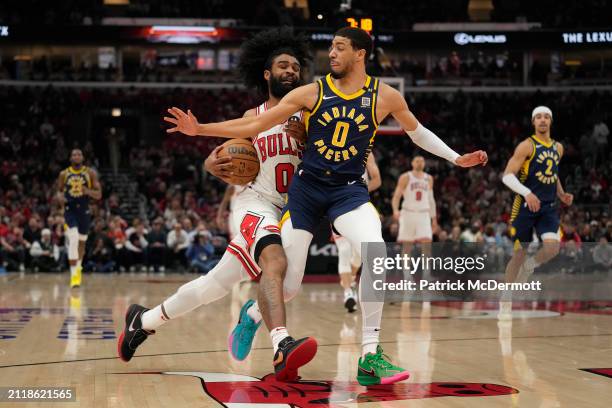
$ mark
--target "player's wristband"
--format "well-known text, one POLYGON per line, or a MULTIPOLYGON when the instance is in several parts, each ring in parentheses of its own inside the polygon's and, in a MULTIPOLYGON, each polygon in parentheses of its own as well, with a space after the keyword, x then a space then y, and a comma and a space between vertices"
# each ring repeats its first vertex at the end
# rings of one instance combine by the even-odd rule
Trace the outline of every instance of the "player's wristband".
POLYGON ((443 158, 456 165, 456 159, 461 156, 453 150, 447 145, 437 136, 419 123, 416 129, 411 131, 405 131, 407 133, 415 144, 425 150, 433 154, 443 158))
POLYGON ((522 184, 517 178, 514 174, 510 173, 509 174, 505 174, 502 178, 503 183, 516 193, 524 197, 531 193, 531 190, 522 184))

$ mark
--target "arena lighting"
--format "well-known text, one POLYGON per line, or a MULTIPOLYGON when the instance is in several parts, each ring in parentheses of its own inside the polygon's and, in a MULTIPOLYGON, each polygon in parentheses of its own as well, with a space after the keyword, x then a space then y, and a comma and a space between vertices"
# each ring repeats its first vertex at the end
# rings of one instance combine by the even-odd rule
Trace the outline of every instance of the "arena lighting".
POLYGON ((122 114, 122 112, 120 108, 113 108, 111 111, 111 116, 114 117, 120 117, 122 114))
POLYGON ((9 35, 9 26, 0 26, 0 37, 8 37, 9 35))
POLYGON ((148 31, 148 39, 152 42, 160 42, 180 44, 195 44, 205 42, 214 42, 218 41, 219 32, 212 26, 168 26, 156 25, 150 27, 148 31))

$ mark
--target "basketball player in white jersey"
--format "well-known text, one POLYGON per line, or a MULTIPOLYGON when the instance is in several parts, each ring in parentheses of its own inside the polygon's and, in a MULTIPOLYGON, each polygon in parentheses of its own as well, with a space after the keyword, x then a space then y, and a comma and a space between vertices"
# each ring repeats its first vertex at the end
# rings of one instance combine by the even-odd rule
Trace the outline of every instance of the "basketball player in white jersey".
POLYGON ((436 205, 433 190, 433 177, 425 172, 425 160, 423 156, 415 156, 411 162, 412 170, 404 173, 400 176, 392 199, 393 219, 399 221, 398 242, 402 243, 402 254, 411 254, 413 244, 420 243, 425 256, 431 256, 432 230, 437 230, 436 205), (403 198, 402 206, 400 211, 400 202, 403 198))
MULTIPOLYGON (((332 229, 333 239, 337 247, 338 255, 338 271, 340 278, 340 284, 344 291, 344 305, 349 313, 355 312, 357 303, 356 284, 356 279, 357 272, 361 266, 361 259, 358 250, 352 246, 350 242, 344 237, 338 234, 332 229)), ((368 193, 374 191, 380 187, 382 182, 379 169, 373 154, 369 154, 363 178, 368 186, 368 193)))
MULTIPOLYGON (((257 134, 253 140, 260 162, 260 170, 255 180, 236 196, 232 209, 232 222, 239 226, 239 233, 233 238, 219 263, 207 274, 180 287, 176 293, 151 310, 139 305, 131 305, 126 314, 126 326, 118 345, 120 359, 129 362, 139 344, 168 320, 179 317, 200 306, 224 297, 237 282, 260 279, 259 294, 256 308, 250 300, 241 310, 239 324, 228 340, 231 353, 238 360, 244 359, 250 351, 253 335, 263 319, 269 329, 274 348, 274 367, 277 380, 292 381, 297 378, 297 369, 312 359, 316 353, 317 343, 311 336, 296 341, 287 333, 284 301, 289 297, 283 294, 283 281, 287 264, 280 237, 279 222, 289 184, 302 155, 302 146, 295 140, 303 138, 304 129, 300 122, 302 114, 298 111, 285 122, 257 134)), ((245 117, 260 115, 275 106, 286 93, 299 86, 301 69, 308 59, 308 52, 304 37, 294 35, 289 29, 263 31, 243 44, 239 67, 247 84, 267 93, 268 101, 245 113, 245 117)), ((229 158, 221 159, 217 157, 219 146, 207 161, 205 168, 226 181, 232 170, 229 158)))

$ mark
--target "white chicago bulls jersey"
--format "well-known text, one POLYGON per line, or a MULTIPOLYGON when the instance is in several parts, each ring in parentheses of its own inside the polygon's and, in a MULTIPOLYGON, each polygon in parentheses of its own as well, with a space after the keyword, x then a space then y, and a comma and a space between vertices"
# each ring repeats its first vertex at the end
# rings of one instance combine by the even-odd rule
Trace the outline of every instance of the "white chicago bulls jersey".
POLYGON ((408 172, 408 183, 404 192, 403 197, 402 210, 417 212, 429 212, 430 208, 429 196, 430 188, 430 175, 424 172, 422 178, 415 177, 412 172, 408 172))
MULTIPOLYGON (((302 158, 303 147, 297 141, 284 132, 285 122, 258 134, 253 143, 258 155, 260 163, 259 173, 250 186, 255 191, 277 207, 281 208, 285 205, 287 192, 292 178, 302 158)), ((267 102, 257 107, 257 114, 267 111, 267 102)), ((301 121, 302 119, 301 111, 291 115, 301 121)))

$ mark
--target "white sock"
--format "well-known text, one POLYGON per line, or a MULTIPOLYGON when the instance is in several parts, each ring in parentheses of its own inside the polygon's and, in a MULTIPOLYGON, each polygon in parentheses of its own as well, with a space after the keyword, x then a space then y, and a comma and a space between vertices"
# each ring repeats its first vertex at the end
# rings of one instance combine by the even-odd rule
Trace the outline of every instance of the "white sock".
POLYGON ((170 319, 165 313, 165 308, 162 303, 154 308, 149 310, 141 315, 141 319, 143 328, 150 331, 154 330, 161 326, 170 319))
POLYGON ((377 347, 379 343, 379 339, 380 327, 362 327, 362 357, 369 353, 375 354, 377 350, 377 347))
POLYGON ((262 319, 262 316, 257 303, 256 301, 247 311, 247 315, 253 319, 255 323, 259 323, 262 319))
POLYGON ((73 276, 76 274, 77 265, 70 265, 70 275, 73 276))
POLYGON ((274 351, 275 354, 278 349, 278 346, 280 342, 289 336, 287 329, 284 327, 278 327, 276 328, 275 328, 270 331, 270 335, 272 340, 274 351))

